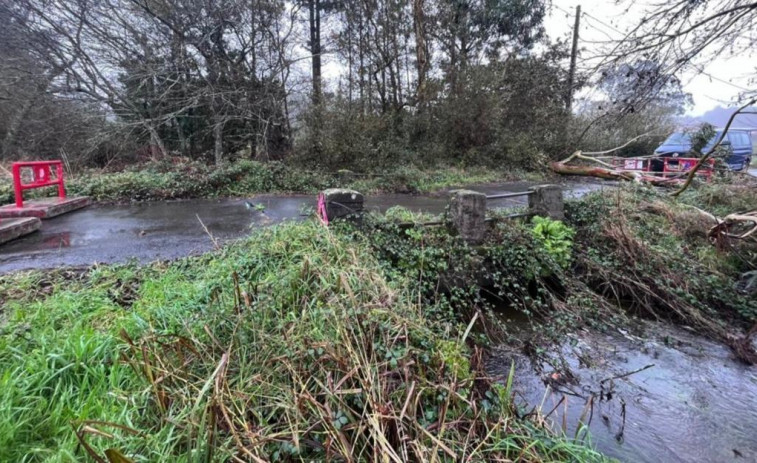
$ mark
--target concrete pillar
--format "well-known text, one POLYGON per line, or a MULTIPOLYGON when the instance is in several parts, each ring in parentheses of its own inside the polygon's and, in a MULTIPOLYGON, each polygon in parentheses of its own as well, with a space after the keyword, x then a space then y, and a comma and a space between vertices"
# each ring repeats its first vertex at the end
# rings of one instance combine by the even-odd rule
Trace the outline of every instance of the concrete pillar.
POLYGON ((486 229, 485 219, 486 211, 486 194, 468 190, 457 190, 452 193, 448 212, 449 224, 451 231, 457 234, 465 241, 470 244, 477 244, 484 240, 486 229))
POLYGON ((334 188, 325 190, 322 192, 325 198, 326 211, 329 221, 340 218, 362 214, 364 208, 364 195, 354 190, 334 188))
POLYGON ((539 185, 531 188, 532 193, 529 197, 529 209, 538 215, 548 217, 555 220, 564 220, 565 216, 562 189, 559 185, 539 185))

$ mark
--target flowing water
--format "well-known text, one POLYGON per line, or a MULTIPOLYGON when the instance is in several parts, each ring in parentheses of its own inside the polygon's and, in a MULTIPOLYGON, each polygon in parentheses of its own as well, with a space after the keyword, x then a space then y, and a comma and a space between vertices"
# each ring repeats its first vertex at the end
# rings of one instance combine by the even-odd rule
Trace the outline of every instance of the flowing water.
POLYGON ((554 429, 574 438, 581 422, 588 425, 592 445, 606 455, 628 462, 757 462, 757 368, 744 365, 733 358, 730 349, 680 329, 650 325, 654 340, 642 340, 626 333, 602 334, 584 332, 568 337, 558 351, 550 355, 551 361, 534 362, 520 353, 503 348, 496 351, 489 365, 490 373, 506 378, 513 361, 516 367, 515 388, 518 403, 527 410, 539 409, 548 419, 554 429), (573 376, 553 367, 564 361, 573 376))

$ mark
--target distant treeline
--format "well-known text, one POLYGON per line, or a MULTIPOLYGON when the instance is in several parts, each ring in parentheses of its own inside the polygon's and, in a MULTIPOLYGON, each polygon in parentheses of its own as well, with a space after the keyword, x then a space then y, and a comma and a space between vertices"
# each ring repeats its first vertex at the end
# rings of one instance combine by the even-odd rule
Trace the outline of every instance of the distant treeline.
POLYGON ((356 0, 343 2, 320 0, 109 0, 20 0, 0 5, 0 159, 66 157, 72 165, 111 166, 142 160, 179 156, 218 164, 228 159, 293 160, 315 167, 373 170, 396 164, 511 165, 523 168, 538 166, 545 156, 556 156, 569 149, 567 103, 567 47, 547 41, 542 25, 547 2, 540 0, 356 0))

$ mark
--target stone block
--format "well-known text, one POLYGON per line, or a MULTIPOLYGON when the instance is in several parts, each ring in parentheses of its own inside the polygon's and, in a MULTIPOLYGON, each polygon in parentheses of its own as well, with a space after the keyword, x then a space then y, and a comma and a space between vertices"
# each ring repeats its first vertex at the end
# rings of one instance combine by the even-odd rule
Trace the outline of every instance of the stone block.
POLYGON ((562 189, 559 185, 540 185, 531 188, 532 193, 529 197, 529 209, 537 215, 547 217, 556 220, 564 220, 565 216, 562 189))
POLYGON ((326 212, 330 221, 336 219, 359 215, 364 211, 364 195, 354 190, 333 188, 322 191, 325 198, 326 212))
POLYGON ((90 197, 74 197, 66 198, 50 197, 25 200, 24 207, 18 208, 15 204, 11 204, 0 207, 0 218, 37 217, 43 219, 47 219, 88 206, 91 202, 90 197))
POLYGON ((40 228, 41 222, 39 218, 33 217, 27 217, 25 218, 17 218, 0 220, 0 243, 4 243, 11 240, 33 232, 40 228))
POLYGON ((486 213, 486 195, 482 193, 469 190, 457 190, 452 193, 449 205, 448 216, 450 229, 465 241, 470 244, 477 244, 483 241, 486 231, 486 225, 485 221, 486 213))

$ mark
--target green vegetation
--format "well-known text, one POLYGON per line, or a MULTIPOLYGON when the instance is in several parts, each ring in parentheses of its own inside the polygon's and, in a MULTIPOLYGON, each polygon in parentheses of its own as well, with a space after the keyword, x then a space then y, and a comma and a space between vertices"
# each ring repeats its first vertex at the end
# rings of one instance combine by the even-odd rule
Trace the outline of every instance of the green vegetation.
POLYGON ((730 208, 757 202, 757 192, 732 185, 715 185, 690 191, 678 202, 650 188, 629 185, 611 193, 595 194, 568 203, 567 226, 547 220, 494 222, 482 246, 466 246, 442 227, 413 225, 430 219, 397 207, 385 216, 368 215, 359 225, 340 224, 327 229, 315 222, 283 225, 255 232, 251 237, 204 256, 148 265, 103 266, 85 270, 17 273, 0 277, 0 297, 3 307, 0 337, 0 461, 59 462, 85 459, 87 453, 113 458, 118 452, 133 461, 226 461, 233 459, 275 461, 339 459, 370 460, 385 454, 400 461, 459 460, 463 454, 475 460, 592 461, 603 458, 587 447, 551 434, 512 403, 512 378, 494 383, 484 372, 483 354, 489 344, 514 337, 496 315, 501 307, 522 311, 538 329, 519 345, 535 357, 579 325, 602 330, 614 326, 633 327, 634 316, 679 322, 730 345, 747 362, 754 359, 736 334, 757 321, 757 302, 732 290, 736 277, 757 262, 757 248, 745 242, 717 248, 705 238, 710 221, 697 207, 730 208))
MULTIPOLYGON (((566 224, 537 218, 531 224, 509 221, 493 224, 484 245, 474 247, 463 246, 442 227, 408 227, 380 219, 363 231, 391 274, 397 273, 418 285, 418 290, 426 296, 426 305, 444 316, 454 313, 472 314, 478 312, 492 315, 501 307, 518 310, 531 317, 540 332, 555 341, 567 327, 585 325, 603 329, 613 325, 627 325, 637 316, 685 324, 705 335, 727 343, 746 362, 757 362, 757 356, 746 346, 749 340, 733 334, 748 330, 757 320, 757 300, 733 289, 741 274, 757 266, 757 246, 748 242, 710 243, 706 233, 715 223, 701 208, 722 215, 757 203, 757 189, 742 185, 714 184, 690 190, 678 201, 653 188, 627 185, 612 193, 597 193, 568 202, 566 224)), ((479 332, 488 334, 488 340, 503 333, 494 315, 478 324, 479 332)), ((392 213, 400 222, 411 222, 405 214, 392 213)))
POLYGON ((314 222, 279 226, 257 232, 251 238, 207 255, 164 264, 97 267, 89 270, 19 273, 0 278, 3 323, 0 338, 0 410, 0 461, 81 461, 89 451, 113 462, 119 453, 134 461, 276 461, 346 459, 365 461, 387 456, 396 461, 457 461, 464 456, 473 460, 594 461, 602 458, 587 447, 552 436, 534 421, 517 417, 511 399, 512 376, 505 384, 494 384, 484 375, 481 352, 466 335, 466 320, 418 301, 410 266, 392 266, 370 246, 363 233, 349 228, 328 230, 314 222))
MULTIPOLYGON (((158 162, 132 166, 123 171, 113 172, 98 170, 86 170, 66 180, 67 190, 71 195, 87 195, 98 201, 122 202, 195 198, 248 196, 261 193, 314 193, 322 189, 332 187, 351 187, 365 193, 389 192, 410 193, 430 192, 449 187, 526 178, 538 178, 540 174, 480 168, 444 168, 423 170, 407 166, 393 171, 388 170, 380 174, 360 174, 345 170, 326 172, 306 169, 278 162, 261 162, 242 160, 216 167, 179 158, 172 161, 158 162)), ((11 182, 0 184, 0 199, 5 203, 13 202, 13 191, 11 182)), ((35 190, 26 194, 45 194, 35 190)))
POLYGON ((714 184, 688 190, 678 202, 653 189, 630 186, 610 195, 593 195, 569 205, 568 220, 576 229, 576 276, 606 303, 628 309, 630 313, 685 324, 734 347, 735 353, 750 363, 757 361, 752 349, 743 350, 749 339, 734 340, 733 331, 747 329, 757 321, 757 300, 734 290, 734 285, 740 274, 757 266, 757 247, 751 242, 732 240, 722 243, 711 243, 706 234, 714 224, 713 220, 702 208, 721 216, 757 202, 757 190, 743 185, 720 185, 714 184))
POLYGON ((536 216, 532 220, 533 228, 532 232, 534 237, 540 241, 546 250, 561 266, 566 267, 571 263, 571 251, 573 244, 573 239, 575 235, 575 231, 562 222, 548 218, 536 216))

